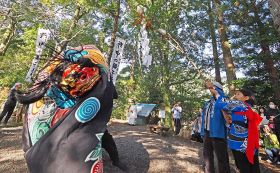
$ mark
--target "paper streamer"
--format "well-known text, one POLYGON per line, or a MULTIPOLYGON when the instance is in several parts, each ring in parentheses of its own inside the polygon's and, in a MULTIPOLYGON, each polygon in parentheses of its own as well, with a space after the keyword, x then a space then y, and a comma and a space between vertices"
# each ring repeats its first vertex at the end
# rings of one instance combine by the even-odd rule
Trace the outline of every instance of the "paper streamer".
POLYGON ((115 43, 113 51, 112 58, 111 56, 110 72, 112 76, 113 84, 117 83, 116 82, 119 66, 121 60, 123 55, 123 52, 125 44, 125 40, 118 37, 117 36, 115 43))
POLYGON ((147 66, 145 67, 149 67, 151 64, 152 60, 152 56, 150 54, 150 50, 149 43, 150 41, 148 37, 148 34, 145 28, 145 24, 143 24, 140 30, 139 38, 138 53, 139 57, 141 57, 142 61, 142 65, 147 66))
POLYGON ((37 68, 39 63, 40 57, 42 54, 43 49, 44 49, 46 44, 49 39, 51 34, 50 30, 44 29, 39 29, 38 31, 36 43, 36 55, 32 62, 31 66, 26 76, 25 81, 32 83, 32 77, 36 71, 37 68))

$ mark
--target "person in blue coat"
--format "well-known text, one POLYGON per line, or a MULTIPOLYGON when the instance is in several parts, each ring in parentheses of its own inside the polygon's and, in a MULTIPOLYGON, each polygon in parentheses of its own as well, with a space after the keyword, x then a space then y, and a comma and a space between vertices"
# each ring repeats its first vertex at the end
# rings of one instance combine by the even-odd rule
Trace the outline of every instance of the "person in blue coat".
POLYGON ((227 133, 225 123, 221 109, 215 104, 222 101, 227 98, 223 92, 223 88, 221 84, 217 82, 206 82, 206 87, 211 92, 212 96, 210 100, 205 103, 203 109, 202 113, 202 117, 201 136, 204 136, 204 147, 203 152, 205 168, 205 173, 215 173, 214 160, 214 151, 216 155, 218 163, 218 173, 230 173, 229 161, 227 149, 227 143, 226 139, 227 133), (219 93, 216 96, 215 93, 219 93))

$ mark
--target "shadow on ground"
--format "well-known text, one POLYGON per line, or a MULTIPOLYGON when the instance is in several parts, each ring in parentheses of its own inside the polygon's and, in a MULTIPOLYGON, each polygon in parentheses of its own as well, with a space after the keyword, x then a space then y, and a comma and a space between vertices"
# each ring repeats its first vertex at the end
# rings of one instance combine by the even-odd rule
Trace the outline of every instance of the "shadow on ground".
MULTIPOLYGON (((135 141, 132 137, 128 136, 126 137, 115 138, 115 141, 117 145, 120 159, 123 163, 125 163, 128 168, 127 172, 136 173, 145 173, 148 171, 150 159, 148 153, 141 143, 135 141)), ((103 154, 104 164, 104 172, 107 173, 123 173, 121 170, 116 167, 112 166, 109 156, 105 150, 104 150, 103 154)))
POLYGON ((1 128, 0 131, 0 172, 3 173, 26 173, 27 171, 25 160, 24 161, 23 154, 24 154, 21 148, 21 132, 22 128, 20 127, 8 127, 6 128, 1 128))
MULTIPOLYGON (((147 126, 129 126, 123 123, 115 122, 108 127, 109 131, 113 136, 117 145, 121 161, 126 164, 129 173, 164 173, 168 172, 175 173, 199 173, 203 172, 203 163, 202 156, 203 146, 202 144, 178 137, 172 136, 164 137, 150 132, 147 126)), ((21 147, 21 127, 8 127, 6 128, 0 128, 0 173, 26 173, 27 170, 21 147)), ((119 169, 112 165, 108 155, 105 150, 103 155, 104 163, 104 173, 124 173, 119 169)), ((261 159, 261 173, 267 173, 280 172, 280 166, 270 164, 261 159)), ((231 156, 230 162, 232 173, 238 172, 235 166, 234 161, 231 156)))

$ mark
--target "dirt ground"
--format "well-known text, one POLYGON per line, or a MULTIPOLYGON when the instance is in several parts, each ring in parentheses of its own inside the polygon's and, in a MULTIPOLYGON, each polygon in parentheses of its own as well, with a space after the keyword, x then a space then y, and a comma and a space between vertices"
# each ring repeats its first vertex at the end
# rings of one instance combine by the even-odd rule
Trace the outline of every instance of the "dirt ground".
MULTIPOLYGON (((178 137, 170 135, 171 136, 164 137, 150 132, 147 126, 130 126, 121 121, 115 121, 109 126, 109 132, 113 135, 117 145, 121 161, 127 165, 129 173, 165 173, 169 172, 176 173, 198 173, 203 172, 202 149, 202 144, 178 137)), ((0 173, 26 173, 27 170, 24 158, 24 154, 21 148, 21 133, 22 127, 5 127, 0 129, 0 173)), ((104 164, 104 173, 122 173, 122 171, 112 165, 108 155, 104 150, 103 154, 104 164)), ((260 159, 262 173, 280 172, 280 166, 270 164, 260 159)), ((233 161, 231 158, 231 172, 237 172, 233 161)))

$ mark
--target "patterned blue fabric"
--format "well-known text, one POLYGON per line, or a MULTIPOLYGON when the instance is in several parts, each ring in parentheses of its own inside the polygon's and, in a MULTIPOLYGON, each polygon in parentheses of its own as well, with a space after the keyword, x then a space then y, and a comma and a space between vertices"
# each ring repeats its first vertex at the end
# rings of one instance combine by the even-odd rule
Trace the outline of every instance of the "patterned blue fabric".
POLYGON ((75 105, 76 101, 71 99, 66 95, 58 88, 54 86, 51 86, 48 90, 46 94, 48 96, 53 99, 58 107, 62 109, 69 108, 73 107, 75 105))
POLYGON ((87 51, 83 51, 71 50, 72 49, 65 51, 65 58, 66 60, 70 60, 72 62, 76 62, 85 55, 88 54, 87 51))
POLYGON ((225 111, 229 114, 230 114, 232 119, 232 123, 229 127, 228 132, 228 145, 230 149, 240 151, 244 153, 247 147, 248 129, 248 124, 247 119, 245 115, 236 114, 236 112, 244 112, 248 110, 247 106, 241 101, 233 100, 226 100, 228 101, 218 103, 218 107, 222 108, 225 111))

